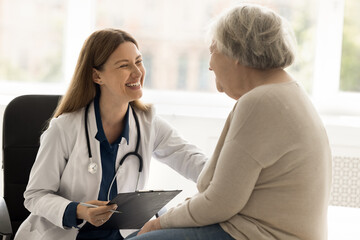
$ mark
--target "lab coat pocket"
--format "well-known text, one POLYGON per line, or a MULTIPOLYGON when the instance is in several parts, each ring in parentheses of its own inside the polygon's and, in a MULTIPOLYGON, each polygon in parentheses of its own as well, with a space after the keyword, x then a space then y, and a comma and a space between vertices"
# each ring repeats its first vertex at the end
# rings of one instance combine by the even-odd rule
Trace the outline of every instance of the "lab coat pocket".
POLYGON ((76 229, 67 229, 67 230, 60 228, 56 226, 53 226, 45 232, 44 233, 40 239, 43 240, 53 239, 60 240, 75 240, 78 233, 78 230, 76 229))
POLYGON ((71 240, 76 238, 78 232, 77 229, 68 229, 66 230, 55 225, 43 217, 33 216, 30 232, 31 234, 31 238, 22 238, 25 239, 48 240, 50 239, 63 240, 71 240))
MULTIPOLYGON (((65 239, 63 238, 66 234, 66 230, 63 229, 56 226, 46 219, 45 218, 34 215, 30 215, 28 219, 24 221, 24 222, 19 229, 16 235, 15 239, 18 240, 30 240, 35 239, 33 240, 50 239, 65 239)), ((66 238, 69 239, 71 238, 66 238)))
POLYGON ((20 227, 17 232, 15 236, 14 240, 25 240, 40 239, 41 235, 38 231, 37 229, 32 227, 32 223, 29 221, 25 221, 20 227))

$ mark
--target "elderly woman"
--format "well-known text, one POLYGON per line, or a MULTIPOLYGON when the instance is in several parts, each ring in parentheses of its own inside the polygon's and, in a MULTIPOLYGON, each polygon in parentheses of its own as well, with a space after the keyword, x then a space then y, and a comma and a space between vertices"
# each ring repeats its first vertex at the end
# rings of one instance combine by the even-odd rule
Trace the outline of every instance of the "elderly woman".
POLYGON ((214 25, 212 35, 210 70, 215 73, 217 89, 237 101, 226 122, 211 160, 207 163, 199 177, 197 185, 199 192, 194 196, 160 217, 147 223, 133 240, 144 239, 254 239, 258 240, 265 239, 310 239, 319 240, 327 238, 327 209, 331 180, 331 155, 327 135, 322 122, 307 95, 299 85, 284 69, 294 62, 293 36, 282 18, 269 9, 255 5, 242 5, 232 9, 218 19, 214 25))

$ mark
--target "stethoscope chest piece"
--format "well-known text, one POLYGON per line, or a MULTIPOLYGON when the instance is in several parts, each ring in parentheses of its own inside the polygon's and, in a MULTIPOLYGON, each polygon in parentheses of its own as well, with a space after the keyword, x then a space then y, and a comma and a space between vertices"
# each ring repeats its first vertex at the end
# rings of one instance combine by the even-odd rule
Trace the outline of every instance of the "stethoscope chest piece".
MULTIPOLYGON (((135 151, 131 152, 129 152, 123 156, 123 157, 120 161, 120 167, 126 159, 130 156, 136 156, 139 160, 139 169, 138 180, 139 182, 140 174, 142 171, 143 165, 143 161, 142 156, 138 153, 139 149, 140 141, 141 137, 139 121, 137 116, 134 110, 132 110, 133 116, 135 121, 137 132, 137 139, 136 144, 135 151)), ((89 103, 86 107, 85 112, 85 130, 87 145, 89 157, 90 162, 88 166, 88 172, 92 174, 94 174, 97 172, 98 166, 95 162, 92 161, 92 155, 91 151, 89 135, 87 117, 88 119, 88 109, 90 105, 89 103)), ((118 172, 117 170, 114 179, 113 177, 113 182, 111 183, 110 190, 118 172)))
POLYGON ((90 162, 88 166, 88 171, 89 173, 94 174, 97 172, 97 164, 93 162, 90 162))

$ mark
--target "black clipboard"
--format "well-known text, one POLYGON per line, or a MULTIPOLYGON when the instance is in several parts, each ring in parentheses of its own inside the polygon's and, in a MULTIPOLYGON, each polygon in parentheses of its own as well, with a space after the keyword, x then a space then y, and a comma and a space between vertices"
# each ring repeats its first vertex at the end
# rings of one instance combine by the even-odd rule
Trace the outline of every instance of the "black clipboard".
POLYGON ((100 227, 96 227, 87 222, 82 228, 83 229, 93 230, 96 229, 139 229, 157 213, 170 201, 183 190, 172 190, 170 191, 142 191, 123 193, 119 193, 115 198, 110 201, 108 205, 114 204, 114 203, 118 205, 117 211, 119 211, 122 213, 113 213, 110 219, 100 227))

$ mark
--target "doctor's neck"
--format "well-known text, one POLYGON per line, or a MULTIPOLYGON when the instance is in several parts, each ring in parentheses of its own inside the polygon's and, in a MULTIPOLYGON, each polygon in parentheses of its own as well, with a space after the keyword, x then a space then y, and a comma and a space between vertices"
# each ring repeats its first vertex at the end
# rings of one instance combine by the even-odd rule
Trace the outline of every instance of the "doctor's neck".
POLYGON ((122 123, 123 120, 128 108, 129 102, 126 102, 116 101, 112 99, 105 96, 100 96, 99 103, 100 109, 100 113, 103 125, 106 124, 110 124, 110 125, 122 123))

